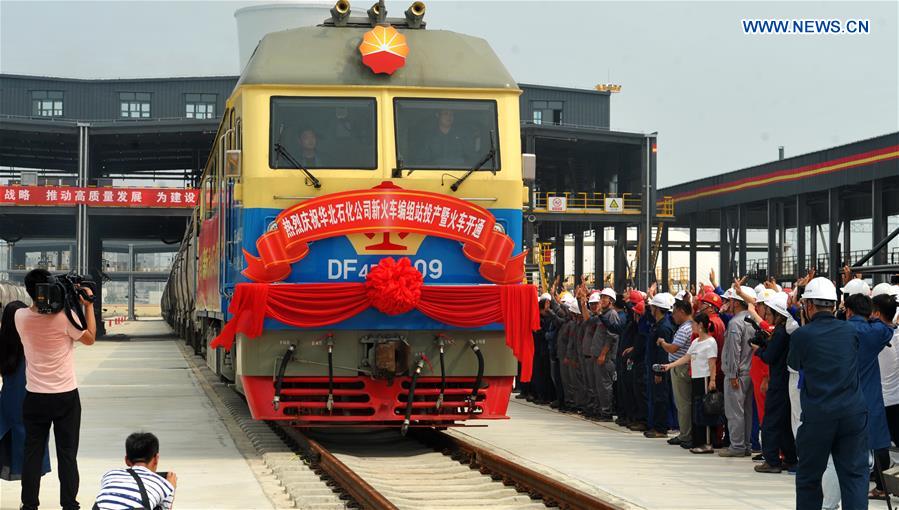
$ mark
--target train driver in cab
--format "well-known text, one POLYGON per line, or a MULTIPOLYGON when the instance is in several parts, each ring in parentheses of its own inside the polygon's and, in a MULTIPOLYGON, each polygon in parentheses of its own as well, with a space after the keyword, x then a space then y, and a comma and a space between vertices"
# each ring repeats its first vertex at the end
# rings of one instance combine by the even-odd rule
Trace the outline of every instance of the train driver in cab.
POLYGON ((442 109, 437 112, 435 125, 425 134, 422 153, 419 159, 428 166, 446 166, 457 167, 464 166, 470 159, 465 141, 459 129, 454 123, 454 111, 447 109, 442 109))
POLYGON ((314 130, 310 128, 305 128, 300 131, 298 139, 300 149, 296 159, 306 168, 318 168, 323 167, 318 150, 318 136, 314 130))

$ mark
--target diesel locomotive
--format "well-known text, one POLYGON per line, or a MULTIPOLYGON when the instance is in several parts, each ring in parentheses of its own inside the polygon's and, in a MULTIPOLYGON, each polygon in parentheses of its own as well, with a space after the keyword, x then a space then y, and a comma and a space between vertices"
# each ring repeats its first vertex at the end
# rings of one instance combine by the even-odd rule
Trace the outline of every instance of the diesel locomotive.
POLYGON ((425 29, 424 4, 416 1, 402 18, 387 18, 383 3, 376 4, 363 16, 352 16, 348 2, 339 1, 321 25, 271 33, 263 37, 229 98, 200 184, 201 194, 175 260, 162 301, 163 316, 220 377, 245 396, 255 420, 289 420, 300 426, 448 426, 472 419, 505 419, 514 377, 532 354, 531 333, 537 327, 536 290, 523 282, 522 205, 526 200, 519 126, 519 87, 485 40, 449 31, 425 29))

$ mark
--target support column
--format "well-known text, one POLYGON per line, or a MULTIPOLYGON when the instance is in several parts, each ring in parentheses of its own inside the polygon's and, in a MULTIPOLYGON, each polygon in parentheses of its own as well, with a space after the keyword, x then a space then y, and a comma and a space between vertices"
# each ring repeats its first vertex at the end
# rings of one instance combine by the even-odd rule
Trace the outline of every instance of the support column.
POLYGON ((559 276, 560 280, 564 282, 565 276, 565 247, 564 238, 565 238, 560 222, 557 226, 556 236, 554 242, 555 259, 554 272, 555 276, 559 276))
POLYGON ((626 287, 627 275, 627 225, 616 225, 614 229, 615 233, 614 266, 614 285, 616 289, 623 289, 626 287))
POLYGON ((132 321, 136 320, 135 313, 135 280, 134 273, 136 270, 136 255, 134 251, 134 245, 130 242, 128 248, 129 261, 128 270, 129 270, 128 283, 128 320, 132 321))
MULTIPOLYGON (((533 208, 535 204, 533 203, 534 181, 529 179, 525 181, 528 190, 528 198, 526 208, 525 219, 523 223, 522 235, 523 239, 523 249, 532 249, 532 252, 537 249, 536 238, 536 223, 530 220, 533 216, 533 208)), ((525 153, 534 154, 535 144, 535 138, 530 135, 525 137, 525 153)))
POLYGON ((576 228, 574 235, 574 278, 575 284, 579 284, 583 274, 584 250, 584 232, 582 227, 579 224, 576 228))
MULTIPOLYGON (((887 236, 887 216, 884 212, 883 203, 883 181, 878 179, 871 182, 872 207, 872 247, 875 246, 887 236)), ((875 265, 882 265, 887 263, 888 247, 887 245, 874 255, 871 263, 875 265)), ((886 275, 880 274, 874 274, 873 279, 875 284, 887 281, 886 275)))
POLYGON ((747 212, 745 204, 737 207, 737 217, 739 261, 738 272, 740 276, 747 275, 747 249, 746 245, 747 229, 747 212))
POLYGON ((774 270, 777 266, 777 253, 775 248, 777 244, 777 204, 774 200, 770 199, 766 203, 767 223, 767 275, 778 277, 781 276, 774 270))
POLYGON ((847 264, 851 264, 851 223, 849 219, 844 219, 842 223, 843 227, 843 231, 842 232, 843 236, 842 245, 843 261, 847 264))
POLYGON ((689 233, 689 280, 699 288, 698 280, 697 255, 697 239, 698 235, 695 214, 690 214, 689 233))
POLYGON ((733 275, 731 267, 729 239, 729 217, 727 209, 723 208, 719 210, 720 223, 719 230, 719 265, 718 278, 720 285, 726 285, 726 283, 732 279, 733 275))
POLYGON ((810 264, 809 269, 814 268, 818 269, 818 238, 819 236, 817 226, 817 220, 813 215, 811 210, 806 210, 809 214, 810 223, 809 224, 810 244, 809 248, 810 260, 810 264))
POLYGON ((796 207, 797 241, 795 273, 794 280, 800 278, 806 274, 807 268, 805 263, 806 251, 806 228, 807 216, 805 195, 800 194, 795 197, 796 207))
POLYGON ((841 216, 839 196, 839 188, 834 189, 829 189, 827 193, 828 203, 828 213, 829 233, 828 252, 829 256, 827 273, 831 279, 838 280, 839 276, 840 262, 839 233, 839 229, 841 222, 841 216))
POLYGON ((605 276, 604 272, 605 266, 605 249, 604 240, 605 228, 601 226, 595 228, 594 233, 595 244, 594 251, 594 276, 597 286, 604 287, 605 276))
POLYGON ((786 239, 786 204, 782 201, 778 201, 778 235, 776 257, 775 261, 776 265, 776 272, 772 273, 779 278, 783 275, 784 259, 786 239))
POLYGON ((86 264, 88 268, 83 274, 95 282, 97 287, 97 291, 93 306, 97 325, 97 337, 105 335, 105 326, 102 319, 103 302, 102 257, 102 238, 96 228, 92 228, 88 230, 89 234, 88 240, 85 244, 86 264))
MULTIPOLYGON (((76 226, 75 239, 78 249, 75 255, 75 271, 81 274, 87 273, 87 246, 88 242, 87 219, 87 205, 76 205, 76 226)), ((88 130, 89 124, 83 123, 77 123, 79 134, 78 159, 78 167, 77 186, 82 187, 87 186, 89 162, 89 135, 88 130)))
POLYGON ((663 226, 660 250, 661 250, 661 262, 662 266, 661 271, 661 283, 660 287, 665 288, 669 293, 674 290, 670 288, 668 283, 670 279, 669 268, 669 262, 668 239, 669 232, 667 226, 663 226))

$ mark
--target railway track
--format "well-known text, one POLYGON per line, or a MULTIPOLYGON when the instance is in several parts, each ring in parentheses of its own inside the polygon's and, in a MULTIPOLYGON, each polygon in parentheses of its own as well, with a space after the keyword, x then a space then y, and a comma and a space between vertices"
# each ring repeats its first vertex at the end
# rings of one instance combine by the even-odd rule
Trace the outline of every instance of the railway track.
POLYGON ((555 507, 570 509, 612 510, 617 507, 494 453, 444 433, 429 429, 414 429, 407 438, 402 436, 396 430, 324 429, 304 430, 278 425, 280 434, 303 453, 312 467, 325 475, 361 508, 376 510, 409 510, 492 509, 528 510, 555 507))
POLYGON ((499 454, 445 433, 430 429, 412 429, 407 437, 400 436, 398 429, 298 429, 281 422, 260 422, 251 419, 246 403, 240 395, 222 383, 182 345, 182 352, 198 378, 200 384, 222 416, 236 444, 247 459, 275 508, 296 508, 326 510, 357 508, 376 510, 463 510, 491 509, 530 510, 551 507, 579 510, 619 510, 617 506, 524 466, 499 454))

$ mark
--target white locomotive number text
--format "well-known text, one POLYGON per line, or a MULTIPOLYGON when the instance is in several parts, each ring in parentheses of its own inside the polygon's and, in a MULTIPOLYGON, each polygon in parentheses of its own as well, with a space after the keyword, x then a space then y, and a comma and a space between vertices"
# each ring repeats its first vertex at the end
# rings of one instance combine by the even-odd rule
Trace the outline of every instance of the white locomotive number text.
MULTIPOLYGON (((358 259, 329 259, 327 276, 328 280, 364 280, 369 272, 376 264, 359 264, 358 259)), ((443 264, 442 260, 436 259, 427 260, 421 259, 413 260, 413 266, 423 275, 426 280, 436 280, 441 278, 443 274, 443 264)))

